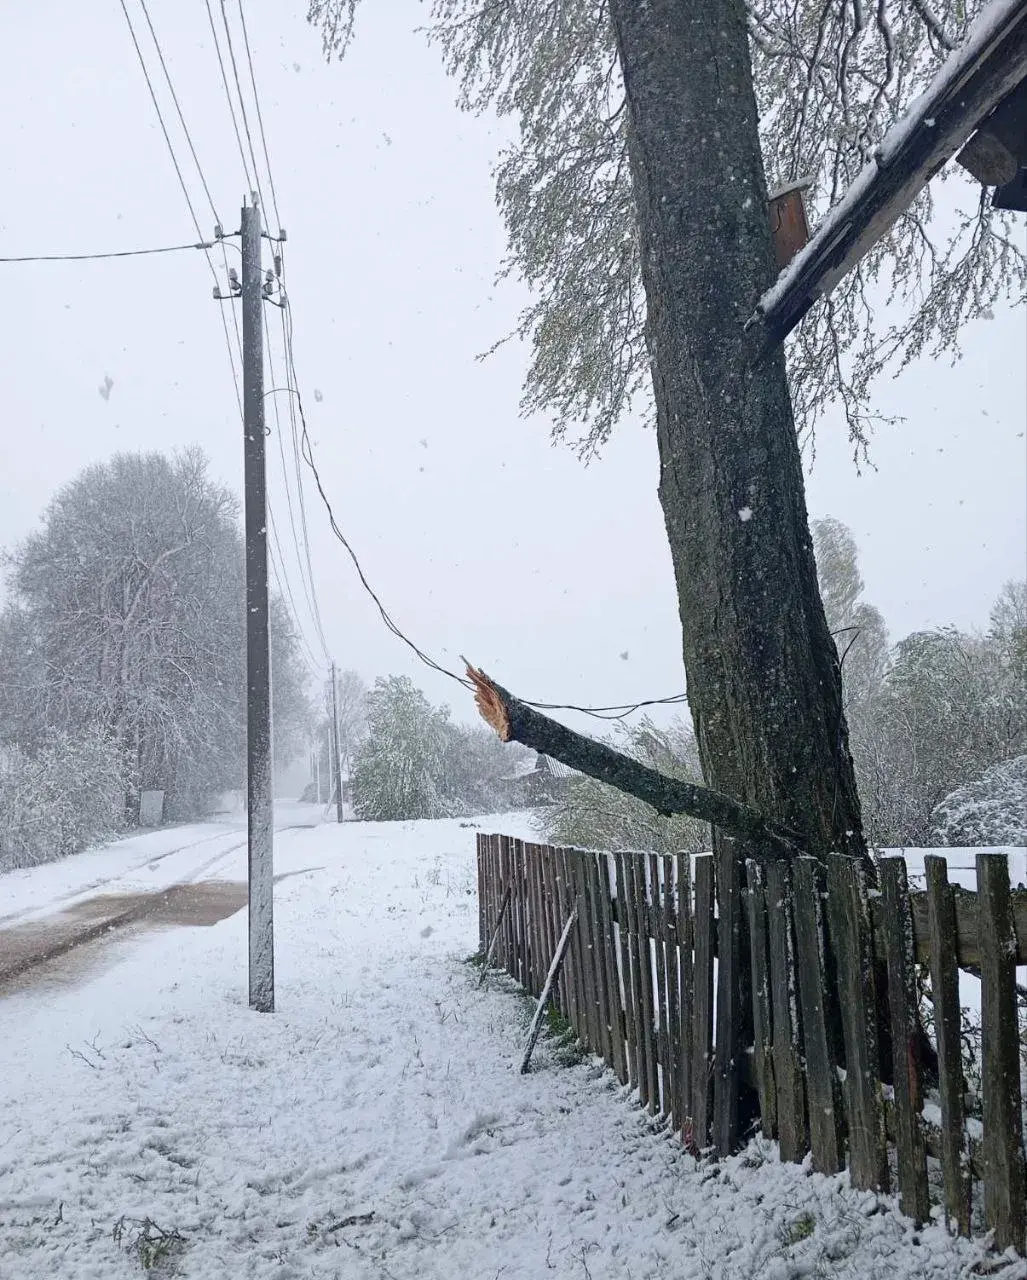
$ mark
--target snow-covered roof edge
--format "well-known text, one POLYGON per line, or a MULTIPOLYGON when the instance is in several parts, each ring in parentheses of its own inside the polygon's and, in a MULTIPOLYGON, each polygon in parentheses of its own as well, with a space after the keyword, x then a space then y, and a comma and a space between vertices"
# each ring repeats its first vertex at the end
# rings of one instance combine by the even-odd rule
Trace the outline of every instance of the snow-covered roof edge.
POLYGON ((929 85, 885 135, 872 157, 841 198, 827 213, 808 242, 762 296, 747 326, 764 319, 779 341, 790 332, 817 298, 828 293, 888 229, 947 159, 953 157, 986 116, 1027 74, 1027 4, 1022 0, 992 0, 977 17, 962 45, 949 56, 929 85))

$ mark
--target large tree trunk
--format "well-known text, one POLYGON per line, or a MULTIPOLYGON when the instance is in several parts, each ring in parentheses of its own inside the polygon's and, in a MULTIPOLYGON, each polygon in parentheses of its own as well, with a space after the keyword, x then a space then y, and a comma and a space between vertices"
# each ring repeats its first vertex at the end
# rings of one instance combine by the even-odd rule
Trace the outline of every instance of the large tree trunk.
POLYGON ((638 218, 661 466, 660 493, 676 577, 689 696, 706 782, 796 834, 809 853, 822 857, 832 849, 867 856, 842 707, 839 664, 818 591, 801 464, 781 348, 762 360, 743 324, 775 273, 743 0, 609 0, 632 127, 630 152, 638 218))

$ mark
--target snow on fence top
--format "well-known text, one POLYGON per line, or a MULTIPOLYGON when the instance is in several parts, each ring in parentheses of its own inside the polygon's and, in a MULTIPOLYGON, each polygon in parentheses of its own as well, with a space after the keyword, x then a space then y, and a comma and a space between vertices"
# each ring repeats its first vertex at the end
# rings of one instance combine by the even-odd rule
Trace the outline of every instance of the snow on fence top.
POLYGON ((1022 0, 993 0, 980 13, 964 42, 945 62, 927 88, 886 134, 872 157, 837 204, 826 215, 812 237, 761 298, 746 327, 762 321, 774 341, 782 341, 820 296, 826 296, 893 224, 932 177, 960 148, 1000 101, 1027 76, 1027 7, 1022 0))

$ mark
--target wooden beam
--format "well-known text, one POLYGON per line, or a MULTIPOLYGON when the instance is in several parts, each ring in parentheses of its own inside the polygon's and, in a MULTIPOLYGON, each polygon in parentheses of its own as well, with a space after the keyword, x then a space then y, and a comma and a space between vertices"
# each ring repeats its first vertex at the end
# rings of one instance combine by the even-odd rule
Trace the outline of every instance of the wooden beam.
POLYGON ((956 161, 984 186, 998 187, 1012 182, 1021 168, 1027 166, 1027 78, 998 105, 956 157, 956 161))
POLYGON ((818 299, 829 294, 891 227, 943 165, 959 151, 982 122, 1027 78, 1027 6, 1018 0, 995 0, 977 19, 965 43, 951 55, 929 87, 902 119, 885 135, 874 156, 838 203, 829 211, 807 245, 761 299, 747 326, 757 326, 765 350, 783 341, 818 299))

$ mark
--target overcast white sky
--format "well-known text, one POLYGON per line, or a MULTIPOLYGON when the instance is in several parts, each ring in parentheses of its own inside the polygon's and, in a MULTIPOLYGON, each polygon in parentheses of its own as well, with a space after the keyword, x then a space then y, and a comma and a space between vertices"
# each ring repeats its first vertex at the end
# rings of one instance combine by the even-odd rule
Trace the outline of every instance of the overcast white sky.
MULTIPOLYGON (((521 421, 516 410, 527 353, 513 344, 482 365, 474 357, 508 329, 523 298, 515 286, 492 287, 504 244, 489 176, 501 131, 457 112, 436 54, 414 30, 427 8, 413 0, 366 0, 354 47, 342 65, 324 66, 317 36, 304 24, 305 0, 249 0, 247 7, 279 201, 288 235, 297 365, 321 471, 338 516, 395 619, 421 644, 450 665, 464 652, 517 693, 545 701, 616 702, 670 694, 684 686, 675 595, 659 504, 654 436, 626 423, 599 462, 583 469, 570 450, 551 447, 545 420, 521 421)), ((106 263, 2 266, 5 410, 0 496, 0 547, 10 547, 33 527, 53 490, 89 463, 118 451, 203 445, 216 475, 241 491, 242 441, 211 277, 198 253, 106 263)), ((857 476, 841 422, 825 418, 809 480, 809 508, 850 524, 860 544, 868 597, 883 610, 893 637, 937 623, 981 625, 1003 581, 1025 573, 1027 538, 1025 314, 1007 311, 970 329, 959 366, 920 363, 878 389, 879 408, 909 419, 876 435, 873 470, 857 476)), ((0 255, 144 247, 195 239, 117 0, 86 6, 43 0, 7 2, 1 23, 8 55, 0 87, 5 198, 0 214, 0 255)), ((202 0, 149 1, 220 217, 234 231, 245 186, 202 0)), ((334 658, 367 676, 405 671, 463 718, 473 712, 463 691, 420 667, 384 629, 313 500, 308 512, 322 613, 334 658)), ((280 531, 289 527, 275 439, 270 439, 269 466, 280 531)), ((214 222, 183 144, 178 148, 205 234, 214 222)), ((137 0, 127 4, 145 33, 137 0)))

